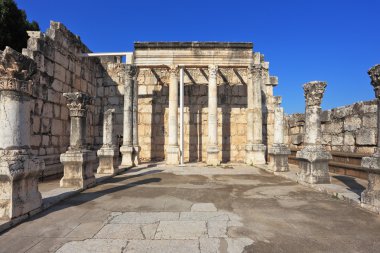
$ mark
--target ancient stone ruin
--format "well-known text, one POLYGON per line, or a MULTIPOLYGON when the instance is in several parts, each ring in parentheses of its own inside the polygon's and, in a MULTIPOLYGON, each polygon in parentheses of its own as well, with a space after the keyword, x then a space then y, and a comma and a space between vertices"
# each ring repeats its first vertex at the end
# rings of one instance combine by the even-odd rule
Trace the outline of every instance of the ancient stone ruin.
MULTIPOLYGON (((284 115, 280 97, 273 96, 273 88, 278 85, 278 78, 269 74, 269 64, 262 54, 253 50, 253 44, 249 42, 134 42, 134 51, 127 55, 125 64, 120 55, 94 56, 84 44, 62 24, 52 21, 46 32, 29 32, 28 45, 21 55, 8 47, 0 55, 0 120, 2 127, 0 134, 1 188, 1 217, 7 219, 18 217, 41 207, 41 195, 38 191, 38 179, 63 174, 60 184, 61 188, 84 189, 96 184, 96 174, 114 175, 143 162, 161 162, 171 166, 178 166, 182 160, 186 163, 202 163, 206 166, 218 166, 229 162, 242 163, 251 166, 265 166, 268 162, 270 170, 280 174, 289 172, 288 160, 299 165, 298 181, 309 184, 330 184, 329 169, 350 171, 353 167, 333 160, 344 152, 349 157, 364 158, 362 164, 353 166, 369 179, 369 186, 362 196, 363 204, 373 207, 379 206, 379 149, 373 154, 375 146, 379 144, 377 105, 372 102, 363 102, 359 105, 322 112, 320 107, 327 83, 319 81, 310 82, 304 85, 306 105, 305 114, 284 115), (359 157, 356 151, 362 151, 363 155, 359 157)), ((379 69, 378 64, 369 71, 378 101, 379 69)))

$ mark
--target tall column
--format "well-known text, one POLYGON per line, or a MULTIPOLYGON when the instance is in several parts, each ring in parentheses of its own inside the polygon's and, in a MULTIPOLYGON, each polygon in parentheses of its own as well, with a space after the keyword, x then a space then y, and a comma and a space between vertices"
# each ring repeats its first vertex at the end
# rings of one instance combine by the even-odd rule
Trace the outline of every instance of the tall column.
POLYGON ((63 96, 67 99, 71 122, 70 131, 70 145, 67 152, 63 154, 61 154, 60 159, 64 166, 64 175, 60 182, 60 187, 79 188, 87 188, 95 183, 94 171, 94 163, 96 159, 95 152, 88 150, 86 144, 86 121, 88 106, 91 102, 92 98, 86 94, 81 92, 76 92, 72 93, 64 93, 63 96))
POLYGON ((362 159, 361 166, 368 169, 369 172, 368 177, 368 186, 366 190, 361 194, 361 201, 363 206, 369 206, 373 209, 378 212, 380 211, 380 63, 371 68, 368 72, 371 79, 371 85, 374 87, 375 95, 377 102, 377 132, 378 130, 377 139, 377 147, 375 153, 370 157, 363 157, 362 159))
POLYGON ((136 74, 136 67, 133 65, 126 65, 126 70, 124 90, 124 98, 123 121, 123 144, 120 149, 120 151, 122 154, 122 158, 121 167, 127 167, 134 166, 133 151, 134 153, 133 142, 133 132, 134 126, 133 122, 134 122, 133 108, 134 78, 136 74))
POLYGON ((39 77, 36 66, 34 61, 7 47, 0 55, 0 159, 0 219, 11 219, 26 214, 31 211, 40 207, 42 203, 40 192, 38 190, 38 178, 40 173, 44 168, 44 162, 30 154, 30 130, 31 126, 30 117, 30 101, 32 98, 32 88, 36 83, 39 77))
POLYGON ((179 164, 179 156, 178 133, 178 79, 179 69, 177 65, 174 65, 170 67, 169 73, 170 71, 169 95, 169 114, 168 118, 169 124, 169 132, 166 163, 170 165, 175 165, 179 164))
POLYGON ((265 70, 261 64, 256 64, 248 66, 248 73, 247 96, 248 102, 247 125, 247 134, 246 157, 246 163, 250 165, 257 165, 266 163, 265 156, 266 147, 263 143, 262 128, 263 121, 262 110, 262 99, 261 88, 263 80, 265 70))
POLYGON ((217 100, 218 102, 217 95, 217 79, 218 66, 214 65, 209 65, 208 70, 209 70, 208 91, 208 135, 207 158, 207 165, 216 166, 220 164, 219 156, 218 139, 218 123, 217 100))
POLYGON ((97 154, 99 159, 99 165, 97 169, 97 174, 115 174, 119 171, 118 167, 118 163, 119 159, 117 146, 116 141, 116 137, 113 131, 113 115, 116 109, 109 109, 104 113, 103 132, 103 143, 102 148, 98 150, 97 154))
POLYGON ((320 107, 322 99, 327 83, 319 81, 308 82, 303 86, 305 94, 306 105, 305 114, 305 137, 304 142, 305 146, 302 150, 297 152, 296 156, 299 161, 300 172, 298 174, 299 180, 308 183, 313 184, 330 183, 330 179, 328 167, 328 160, 332 159, 331 154, 325 150, 321 144, 321 122, 320 117, 321 111, 321 107, 320 107))
POLYGON ((136 72, 133 78, 133 85, 132 114, 133 119, 132 120, 132 127, 133 125, 132 133, 133 141, 132 139, 133 151, 133 164, 135 165, 139 165, 140 163, 140 159, 139 155, 141 149, 139 145, 138 132, 138 81, 138 70, 136 67, 136 72))
POLYGON ((278 96, 274 98, 274 142, 272 146, 269 150, 270 161, 269 168, 276 172, 283 172, 289 170, 288 163, 288 155, 290 155, 290 150, 284 143, 284 113, 283 108, 279 105, 281 105, 281 97, 278 96))

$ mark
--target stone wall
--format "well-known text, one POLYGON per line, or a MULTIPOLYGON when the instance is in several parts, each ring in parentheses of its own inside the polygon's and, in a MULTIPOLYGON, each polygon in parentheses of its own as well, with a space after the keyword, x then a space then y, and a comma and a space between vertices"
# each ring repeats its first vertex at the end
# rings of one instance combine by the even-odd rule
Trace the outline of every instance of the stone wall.
MULTIPOLYGON (((376 103, 374 99, 373 101, 360 102, 349 105, 328 110, 322 112, 321 120, 322 134, 322 143, 328 151, 349 152, 368 154, 373 154, 376 144, 377 136, 376 119, 376 103)), ((305 124, 304 114, 294 114, 286 116, 286 125, 287 141, 291 149, 298 149, 302 148, 304 135, 304 122, 305 124)))
MULTIPOLYGON (((102 67, 98 59, 77 57, 79 53, 89 52, 88 48, 82 43, 78 37, 67 30, 67 28, 60 23, 52 21, 46 33, 36 32, 29 32, 29 37, 27 48, 23 50, 23 54, 28 56, 36 62, 40 75, 40 81, 33 93, 34 98, 33 105, 31 109, 31 145, 34 154, 45 160, 46 166, 44 173, 45 175, 54 174, 62 171, 62 165, 59 160, 60 154, 66 151, 69 144, 70 125, 69 114, 66 104, 66 99, 61 95, 65 92, 81 91, 95 97, 97 92, 96 85, 97 74, 102 67)), ((97 126, 100 124, 99 109, 95 110, 95 106, 90 106, 87 119, 88 130, 87 135, 87 143, 91 148, 95 143, 100 134, 97 126)))

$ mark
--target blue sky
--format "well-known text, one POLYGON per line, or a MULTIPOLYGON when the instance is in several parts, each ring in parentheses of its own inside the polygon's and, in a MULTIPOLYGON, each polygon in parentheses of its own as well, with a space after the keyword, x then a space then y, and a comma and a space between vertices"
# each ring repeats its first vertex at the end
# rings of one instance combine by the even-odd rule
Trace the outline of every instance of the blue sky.
POLYGON ((254 50, 263 53, 270 64, 270 73, 279 77, 279 86, 275 88, 274 95, 281 95, 286 113, 303 112, 304 102, 302 84, 314 80, 328 81, 328 85, 322 105, 322 109, 328 109, 362 100, 369 100, 375 97, 366 71, 372 66, 380 62, 380 43, 379 20, 380 0, 271 0, 197 1, 170 1, 160 0, 152 1, 110 0, 106 1, 96 0, 67 0, 63 1, 41 0, 16 0, 18 6, 26 11, 29 19, 37 21, 44 32, 48 28, 50 20, 63 22, 70 30, 79 35, 93 52, 127 51, 133 50, 133 41, 253 41, 254 50))

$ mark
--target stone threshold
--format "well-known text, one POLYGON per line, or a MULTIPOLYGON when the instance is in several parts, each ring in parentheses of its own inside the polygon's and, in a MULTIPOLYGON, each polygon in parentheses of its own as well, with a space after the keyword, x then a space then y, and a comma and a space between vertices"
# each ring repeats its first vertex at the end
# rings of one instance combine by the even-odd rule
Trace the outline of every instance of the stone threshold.
MULTIPOLYGON (((298 166, 293 165, 289 164, 289 172, 274 172, 266 165, 255 165, 255 167, 259 168, 273 174, 287 179, 300 184, 307 187, 315 190, 329 195, 333 197, 347 202, 352 205, 360 207, 369 211, 373 213, 380 214, 380 208, 365 204, 360 201, 361 197, 360 194, 355 193, 346 186, 332 183, 330 184, 310 184, 299 181, 297 175, 298 170, 298 166)), ((340 174, 330 173, 331 176, 343 176, 340 174)))
POLYGON ((90 187, 84 189, 72 188, 57 188, 50 190, 46 192, 41 192, 42 198, 42 205, 38 208, 29 212, 28 213, 10 220, 0 220, 0 233, 4 232, 4 231, 21 223, 31 217, 39 213, 64 200, 80 193, 85 190, 96 186, 108 179, 112 178, 130 169, 129 167, 123 169, 115 174, 95 174, 96 183, 90 187))

